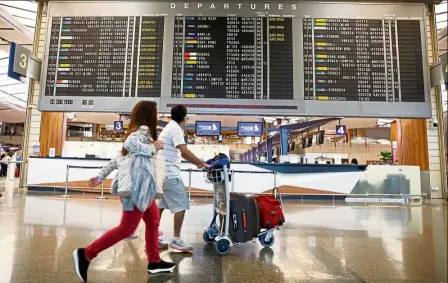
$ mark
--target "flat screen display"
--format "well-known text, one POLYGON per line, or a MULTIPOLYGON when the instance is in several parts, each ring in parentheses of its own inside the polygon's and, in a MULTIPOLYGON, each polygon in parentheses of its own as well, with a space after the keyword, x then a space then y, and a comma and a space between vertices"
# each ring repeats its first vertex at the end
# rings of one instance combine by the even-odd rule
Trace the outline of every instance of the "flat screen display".
POLYGON ((196 125, 195 127, 197 136, 220 136, 221 134, 221 122, 219 121, 196 121, 196 125))
POLYGON ((261 122, 238 122, 237 131, 237 135, 241 137, 261 137, 263 132, 263 123, 261 122))

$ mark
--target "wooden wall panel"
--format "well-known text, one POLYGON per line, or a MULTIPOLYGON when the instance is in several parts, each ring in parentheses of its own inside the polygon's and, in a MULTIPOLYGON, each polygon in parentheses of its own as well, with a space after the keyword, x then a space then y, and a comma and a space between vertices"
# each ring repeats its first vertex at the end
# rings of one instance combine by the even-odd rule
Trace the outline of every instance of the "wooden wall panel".
POLYGON ((421 170, 425 171, 429 170, 428 140, 427 136, 426 121, 425 119, 400 119, 391 124, 391 141, 397 141, 398 161, 398 165, 407 165, 420 166, 421 170))
POLYGON ((61 155, 64 144, 66 132, 66 119, 64 113, 54 112, 42 112, 41 115, 40 134, 39 138, 40 146, 40 156, 48 156, 50 148, 55 148, 56 152, 56 157, 61 155))

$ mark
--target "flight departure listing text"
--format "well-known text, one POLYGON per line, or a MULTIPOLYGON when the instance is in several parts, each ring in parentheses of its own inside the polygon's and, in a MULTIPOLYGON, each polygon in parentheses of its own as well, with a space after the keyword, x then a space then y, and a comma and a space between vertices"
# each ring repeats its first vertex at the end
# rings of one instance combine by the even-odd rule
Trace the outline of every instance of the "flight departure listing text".
MULTIPOLYGON (((201 99, 293 101, 425 102, 421 21, 412 19, 357 19, 303 17, 299 20, 289 17, 260 16, 250 17, 226 16, 179 16, 173 17, 153 16, 97 17, 52 17, 48 48, 45 90, 45 96, 53 96, 49 103, 69 105, 76 101, 83 105, 93 105, 94 97, 160 98, 188 99, 192 105, 202 105, 201 99), (171 33, 165 40, 164 52, 164 29, 171 33), (294 73, 302 63, 304 72, 294 73), (293 24, 303 29, 297 28, 293 39, 293 24), (295 94, 293 89, 304 90, 295 94), (293 42, 299 42, 301 46, 294 46, 293 42), (299 85, 303 79, 303 89, 299 85), (75 101, 69 98, 78 97, 75 101)), ((257 102, 249 107, 271 107, 297 109, 297 104, 279 105, 257 102)), ((243 103, 247 108, 251 103, 243 103)))
POLYGON ((172 85, 172 98, 247 99, 293 100, 293 90, 293 65, 292 18, 232 17, 220 17, 180 16, 175 18, 173 54, 172 85))
MULTIPOLYGON (((164 17, 53 17, 52 20, 45 92, 45 96, 88 97, 160 97, 161 87, 164 17)), ((67 104, 67 102, 56 99, 52 103, 61 104, 67 104)), ((88 99, 82 102, 87 103, 88 99)))
POLYGON ((303 18, 304 79, 304 100, 357 101, 406 102, 425 102, 420 21, 416 20, 392 20, 303 18))

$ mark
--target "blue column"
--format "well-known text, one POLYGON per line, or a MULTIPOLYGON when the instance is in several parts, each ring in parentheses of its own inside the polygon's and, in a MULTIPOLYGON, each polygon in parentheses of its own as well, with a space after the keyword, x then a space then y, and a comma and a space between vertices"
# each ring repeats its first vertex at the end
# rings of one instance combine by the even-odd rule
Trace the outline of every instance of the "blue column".
POLYGON ((281 137, 281 154, 283 155, 287 155, 288 153, 288 129, 281 127, 280 131, 281 137))
POLYGON ((257 147, 253 147, 252 150, 252 162, 257 162, 257 160, 256 151, 257 147))
POLYGON ((268 163, 272 163, 272 140, 273 139, 269 138, 267 140, 267 159, 268 163))

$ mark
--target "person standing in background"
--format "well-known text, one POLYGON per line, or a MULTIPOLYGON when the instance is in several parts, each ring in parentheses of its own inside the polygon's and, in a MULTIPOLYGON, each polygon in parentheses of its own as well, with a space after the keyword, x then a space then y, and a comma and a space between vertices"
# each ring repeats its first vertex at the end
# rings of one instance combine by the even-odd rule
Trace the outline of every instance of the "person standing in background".
POLYGON ((4 163, 1 162, 6 155, 5 153, 2 153, 0 157, 0 178, 3 177, 4 167, 4 163))
MULTIPOLYGON (((184 133, 182 129, 186 122, 187 116, 187 109, 181 105, 171 108, 171 120, 165 127, 157 138, 164 143, 164 148, 158 151, 156 164, 157 170, 156 169, 159 189, 163 192, 157 202, 159 210, 161 216, 165 209, 169 209, 174 216, 174 229, 173 238, 169 245, 171 249, 182 252, 192 252, 192 247, 184 242, 181 238, 181 230, 186 210, 190 209, 188 196, 180 174, 181 157, 199 168, 209 167, 191 152, 187 147, 185 141, 184 133)), ((159 246, 163 243, 159 242, 159 246)))
POLYGON ((19 176, 20 176, 21 164, 20 162, 22 161, 22 155, 20 154, 18 154, 16 160, 17 161, 19 162, 16 164, 18 171, 19 176))
POLYGON ((1 162, 2 160, 1 167, 1 177, 7 177, 7 173, 9 164, 7 162, 11 161, 11 158, 9 153, 8 152, 3 155, 2 154, 1 162))

